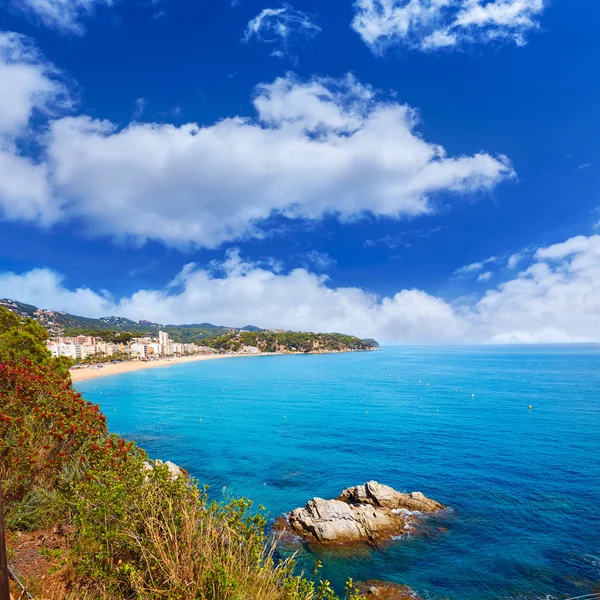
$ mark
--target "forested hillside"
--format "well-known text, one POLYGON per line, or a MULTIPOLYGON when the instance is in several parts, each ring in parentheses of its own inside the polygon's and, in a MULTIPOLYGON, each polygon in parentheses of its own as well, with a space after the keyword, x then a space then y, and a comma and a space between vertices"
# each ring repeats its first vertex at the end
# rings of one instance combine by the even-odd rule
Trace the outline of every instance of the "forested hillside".
POLYGON ((229 352, 236 352, 246 347, 256 347, 260 352, 307 353, 332 352, 343 352, 363 350, 372 350, 379 346, 373 340, 369 341, 343 334, 310 333, 285 331, 278 332, 268 331, 261 331, 257 332, 229 332, 223 335, 207 340, 206 344, 220 351, 229 352))
MULTIPOLYGON (((159 330, 166 331, 174 341, 184 343, 198 343, 210 337, 223 334, 234 329, 226 326, 219 326, 207 323, 180 325, 166 325, 144 321, 135 321, 128 319, 114 316, 98 318, 82 317, 64 312, 41 309, 35 306, 8 299, 1 299, 0 304, 20 316, 32 318, 45 327, 51 336, 101 335, 106 341, 125 342, 132 337, 149 336, 157 336, 159 330)), ((247 330, 259 330, 259 328, 248 325, 247 330)))

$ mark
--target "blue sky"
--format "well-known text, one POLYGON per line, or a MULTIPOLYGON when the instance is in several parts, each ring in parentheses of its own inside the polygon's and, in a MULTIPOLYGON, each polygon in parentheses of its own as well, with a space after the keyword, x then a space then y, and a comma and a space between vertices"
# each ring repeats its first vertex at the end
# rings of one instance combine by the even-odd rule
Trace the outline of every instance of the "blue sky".
POLYGON ((598 210, 600 147, 600 50, 596 36, 600 5, 592 0, 352 0, 276 2, 247 0, 201 3, 189 0, 5 0, 0 3, 0 279, 0 294, 47 307, 96 316, 113 313, 165 322, 217 321, 221 324, 338 330, 395 341, 525 341, 597 341, 600 337, 598 210))

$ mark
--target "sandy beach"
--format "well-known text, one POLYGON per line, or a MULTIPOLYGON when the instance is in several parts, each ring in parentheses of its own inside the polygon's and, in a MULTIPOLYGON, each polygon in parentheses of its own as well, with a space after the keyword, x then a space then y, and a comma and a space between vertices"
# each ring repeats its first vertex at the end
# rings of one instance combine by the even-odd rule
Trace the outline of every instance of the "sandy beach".
MULTIPOLYGON (((298 355, 305 355, 308 353, 298 352, 276 352, 272 353, 200 355, 174 358, 169 358, 147 361, 136 360, 113 363, 104 363, 101 369, 96 365, 79 368, 75 368, 70 370, 71 377, 73 382, 129 372, 134 371, 167 366, 191 362, 227 358, 231 358, 267 356, 298 355)), ((335 354, 339 352, 311 352, 310 354, 335 354)))
POLYGON ((70 370, 71 376, 73 382, 113 375, 134 371, 168 366, 190 362, 226 358, 237 355, 202 355, 154 360, 145 362, 136 360, 114 363, 106 363, 100 368, 96 365, 73 369, 70 370))

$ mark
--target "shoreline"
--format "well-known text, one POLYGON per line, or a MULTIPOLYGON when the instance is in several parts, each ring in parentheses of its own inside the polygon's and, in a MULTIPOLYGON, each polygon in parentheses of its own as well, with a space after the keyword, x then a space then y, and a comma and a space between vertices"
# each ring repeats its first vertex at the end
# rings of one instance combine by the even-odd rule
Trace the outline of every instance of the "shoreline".
POLYGON ((243 355, 213 354, 215 355, 207 355, 191 356, 167 359, 166 358, 144 362, 140 360, 124 361, 116 363, 104 363, 100 369, 98 366, 92 366, 70 369, 71 379, 73 383, 80 381, 141 370, 163 367, 191 362, 227 358, 243 355))
POLYGON ((335 354, 342 354, 356 352, 366 352, 374 350, 349 350, 341 352, 332 351, 328 352, 282 352, 251 354, 219 354, 199 355, 166 359, 166 358, 146 362, 139 360, 123 361, 116 363, 104 363, 101 369, 97 365, 70 369, 71 379, 73 383, 80 381, 92 379, 152 368, 167 367, 173 365, 199 361, 229 358, 271 356, 304 355, 335 354))

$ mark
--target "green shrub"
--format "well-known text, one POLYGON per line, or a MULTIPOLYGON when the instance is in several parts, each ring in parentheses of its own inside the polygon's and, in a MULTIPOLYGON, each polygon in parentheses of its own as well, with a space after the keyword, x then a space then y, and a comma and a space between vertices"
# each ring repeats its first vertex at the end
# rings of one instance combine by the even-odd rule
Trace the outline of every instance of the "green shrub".
POLYGON ((60 519, 62 515, 62 498, 57 490, 50 490, 42 488, 36 488, 29 491, 22 500, 14 504, 7 516, 6 523, 7 528, 14 530, 37 530, 50 525, 57 523, 60 519))

